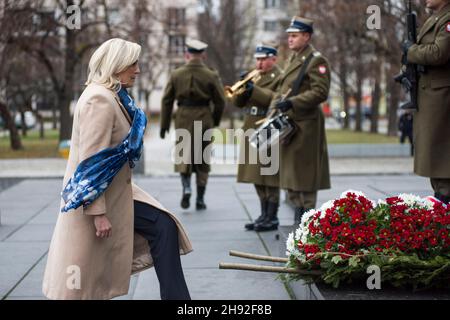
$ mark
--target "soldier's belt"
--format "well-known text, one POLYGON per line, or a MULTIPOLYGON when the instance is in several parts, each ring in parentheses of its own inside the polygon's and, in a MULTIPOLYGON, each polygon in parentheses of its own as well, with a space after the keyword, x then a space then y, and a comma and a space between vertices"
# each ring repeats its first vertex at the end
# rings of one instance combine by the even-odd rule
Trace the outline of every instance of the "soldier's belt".
POLYGON ((253 107, 245 108, 244 111, 247 114, 258 116, 265 116, 267 112, 267 108, 259 108, 255 106, 251 106, 253 107))
POLYGON ((181 107, 209 107, 209 100, 182 100, 178 101, 178 106, 181 107))

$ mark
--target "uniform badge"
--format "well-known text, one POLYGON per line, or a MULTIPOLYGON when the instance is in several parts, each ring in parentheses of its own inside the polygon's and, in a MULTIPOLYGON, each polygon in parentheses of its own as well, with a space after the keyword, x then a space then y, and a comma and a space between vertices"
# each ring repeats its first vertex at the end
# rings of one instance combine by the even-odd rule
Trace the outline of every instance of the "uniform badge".
POLYGON ((447 22, 446 31, 450 33, 450 21, 448 24, 447 22))
POLYGON ((325 65, 321 65, 320 67, 319 65, 319 72, 322 74, 326 74, 327 70, 327 67, 325 65))

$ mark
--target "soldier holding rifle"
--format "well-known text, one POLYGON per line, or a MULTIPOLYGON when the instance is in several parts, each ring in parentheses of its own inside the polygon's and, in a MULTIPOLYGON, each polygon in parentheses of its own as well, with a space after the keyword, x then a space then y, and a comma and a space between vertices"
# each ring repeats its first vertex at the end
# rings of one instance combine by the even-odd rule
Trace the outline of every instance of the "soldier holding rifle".
POLYGON ((418 175, 430 178, 432 187, 435 193, 435 197, 445 203, 450 203, 450 69, 450 0, 426 0, 426 5, 433 13, 420 29, 416 43, 407 40, 404 44, 408 64, 422 65, 425 71, 419 75, 417 95, 418 110, 414 113, 414 142, 415 146, 414 171, 418 175))

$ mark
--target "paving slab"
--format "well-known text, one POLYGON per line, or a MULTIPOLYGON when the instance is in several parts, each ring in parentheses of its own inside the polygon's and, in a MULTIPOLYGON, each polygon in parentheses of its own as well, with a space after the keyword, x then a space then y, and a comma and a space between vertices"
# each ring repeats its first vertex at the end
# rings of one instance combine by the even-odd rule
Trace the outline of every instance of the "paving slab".
POLYGON ((47 255, 45 255, 30 272, 17 286, 14 290, 8 297, 8 299, 12 299, 34 297, 40 297, 43 299, 45 299, 42 292, 42 280, 44 275, 46 260, 47 255))
MULTIPOLYGON (((244 230, 244 224, 256 218, 260 211, 260 204, 253 186, 249 184, 237 184, 235 176, 225 177, 211 176, 208 186, 206 197, 208 209, 204 211, 196 211, 193 206, 186 211, 179 207, 181 188, 179 178, 175 176, 163 177, 136 176, 135 181, 139 186, 159 200, 181 220, 193 244, 194 252, 181 257, 191 295, 195 299, 291 299, 290 293, 275 274, 233 270, 220 270, 218 266, 220 262, 232 262, 266 264, 266 263, 228 256, 230 249, 265 255, 283 256, 284 240, 277 236, 277 232, 256 233, 244 230)), ((3 190, 0 194, 0 209, 2 213, 2 224, 0 228, 0 297, 10 299, 44 299, 41 290, 43 270, 49 243, 58 214, 61 179, 26 179, 3 190)), ((431 194, 431 188, 427 179, 411 175, 360 175, 352 176, 344 175, 332 176, 332 189, 320 191, 318 195, 318 206, 330 199, 338 197, 344 190, 351 189, 363 191, 374 200, 403 192, 419 194, 423 196, 431 194)), ((131 278, 129 294, 116 299, 159 299, 159 286, 154 270, 150 269, 131 278)), ((290 225, 293 221, 293 211, 287 203, 282 202, 279 211, 280 225, 290 225)), ((297 299, 305 299, 312 295, 300 287, 300 291, 296 288, 297 299)), ((194 206, 195 189, 191 201, 194 206)), ((285 200, 285 193, 281 192, 281 199, 285 200)))
POLYGON ((15 286, 19 284, 23 277, 26 277, 28 272, 36 265, 48 250, 48 243, 44 242, 0 242, 0 297, 5 297, 15 286))
POLYGON ((35 224, 31 225, 26 225, 22 227, 15 232, 6 239, 5 242, 44 242, 49 243, 51 239, 53 233, 54 227, 52 224, 44 224, 40 225, 35 224))
MULTIPOLYGON (((191 298, 195 300, 289 300, 290 298, 284 286, 280 281, 276 279, 274 274, 262 273, 257 273, 245 271, 206 269, 186 269, 184 272, 187 283, 190 289, 191 298)), ((160 299, 159 289, 156 274, 153 270, 147 270, 141 274, 133 299, 148 299, 155 300, 160 299)))

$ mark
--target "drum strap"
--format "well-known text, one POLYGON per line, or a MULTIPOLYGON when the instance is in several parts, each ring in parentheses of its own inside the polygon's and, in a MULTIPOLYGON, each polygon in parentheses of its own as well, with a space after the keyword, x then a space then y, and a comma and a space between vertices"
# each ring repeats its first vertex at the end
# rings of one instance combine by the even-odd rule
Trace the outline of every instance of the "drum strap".
MULTIPOLYGON (((307 68, 312 59, 314 55, 312 52, 306 59, 299 72, 299 74, 293 84, 292 89, 289 93, 285 99, 296 95, 299 93, 300 87, 305 77, 307 68)), ((291 141, 293 137, 299 129, 297 125, 296 125, 294 121, 290 121, 290 124, 291 122, 293 128, 289 134, 282 139, 281 139, 280 143, 283 145, 287 146, 291 141)))
POLYGON ((298 76, 294 82, 292 88, 292 89, 289 94, 285 99, 296 95, 299 93, 300 87, 305 77, 307 68, 312 59, 314 55, 312 52, 306 59, 299 72, 298 76))

